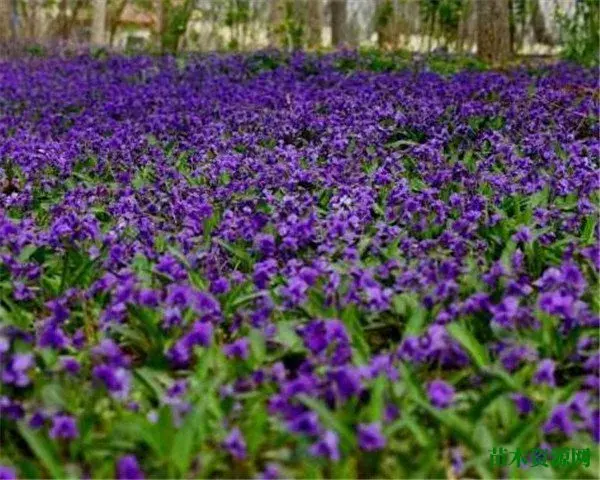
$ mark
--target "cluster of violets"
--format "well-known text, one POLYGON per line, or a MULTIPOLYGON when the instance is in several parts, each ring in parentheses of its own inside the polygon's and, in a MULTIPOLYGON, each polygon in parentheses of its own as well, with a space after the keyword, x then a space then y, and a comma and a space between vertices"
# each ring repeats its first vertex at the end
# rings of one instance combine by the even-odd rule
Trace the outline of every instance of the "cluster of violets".
POLYGON ((598 243, 599 144, 597 72, 565 64, 528 71, 464 72, 446 78, 430 72, 341 72, 335 65, 358 54, 349 52, 323 56, 266 54, 252 56, 49 58, 0 64, 0 439, 0 478, 55 475, 56 468, 76 477, 125 479, 205 476, 278 478, 308 475, 308 465, 325 476, 409 476, 411 462, 421 461, 422 436, 433 438, 436 450, 427 457, 434 475, 486 476, 479 458, 488 457, 449 425, 449 418, 463 418, 466 430, 476 419, 501 441, 523 441, 528 446, 591 446, 600 441, 599 410, 598 280, 600 257, 598 243), (158 455, 174 440, 182 449, 171 457, 158 455), (152 441, 152 428, 160 429, 162 442, 152 441))

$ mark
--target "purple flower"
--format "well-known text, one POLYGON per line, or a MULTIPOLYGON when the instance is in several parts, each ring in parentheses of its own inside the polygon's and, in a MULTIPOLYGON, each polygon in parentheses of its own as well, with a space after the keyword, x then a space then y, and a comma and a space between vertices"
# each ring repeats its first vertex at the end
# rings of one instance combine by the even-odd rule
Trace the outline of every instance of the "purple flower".
POLYGON ((260 253, 265 257, 271 257, 275 252, 275 240, 273 236, 269 234, 259 234, 255 236, 255 246, 260 253))
POLYGON ((160 302, 160 297, 158 292, 154 290, 148 289, 142 289, 139 293, 138 297, 138 301, 141 306, 147 307, 154 308, 158 306, 160 302))
POLYGON ((93 376, 103 382, 103 383, 113 397, 118 399, 123 400, 128 396, 131 384, 131 373, 124 368, 101 364, 93 368, 93 376))
POLYGON ((14 420, 18 420, 24 417, 25 413, 23 408, 19 402, 15 400, 13 400, 6 396, 0 396, 0 416, 4 416, 4 418, 8 418, 14 420))
POLYGON ((527 415, 533 411, 534 407, 532 400, 528 397, 524 395, 520 394, 513 394, 511 397, 520 415, 527 415))
POLYGON ((16 470, 13 468, 8 466, 2 465, 0 465, 0 480, 17 480, 16 470))
POLYGON ((38 336, 39 340, 38 341, 40 347, 45 348, 53 348, 58 350, 64 348, 69 344, 68 339, 61 327, 52 321, 46 321, 38 336))
POLYGON ((175 381, 167 390, 166 393, 167 398, 171 400, 176 399, 182 396, 187 392, 188 382, 184 379, 175 381))
POLYGON ((138 464, 136 457, 133 455, 125 455, 120 457, 117 463, 116 472, 116 478, 119 480, 144 480, 144 475, 138 464))
POLYGON ((555 362, 549 359, 545 359, 539 362, 537 370, 534 375, 533 380, 534 384, 547 384, 551 386, 556 386, 555 377, 555 362))
POLYGON ((226 293, 229 289, 229 282, 227 278, 223 277, 220 277, 215 280, 211 282, 210 289, 211 293, 218 295, 226 293))
POLYGON ((75 358, 71 357, 61 357, 61 365, 64 371, 72 375, 77 375, 81 368, 80 364, 75 358))
POLYGON ((303 433, 309 435, 317 435, 320 430, 320 425, 317 413, 311 411, 302 414, 292 420, 288 424, 290 431, 297 433, 303 433))
POLYGON ((340 458, 340 454, 338 444, 338 437, 336 433, 330 430, 324 432, 319 440, 311 446, 309 450, 311 455, 316 456, 324 457, 337 462, 340 458))
POLYGON ((382 450, 386 444, 386 439, 381 430, 381 424, 378 422, 368 424, 360 424, 358 427, 358 439, 359 445, 362 450, 369 451, 382 450))
POLYGON ((247 338, 241 338, 230 344, 224 346, 223 351, 227 357, 232 358, 237 358, 245 360, 248 359, 250 351, 250 344, 247 338))
POLYGON ((52 420, 52 424, 50 432, 50 437, 57 439, 57 438, 64 439, 75 439, 78 435, 78 431, 75 419, 74 417, 64 414, 59 414, 54 416, 52 420))
POLYGON ((109 365, 114 366, 126 366, 129 364, 129 360, 122 352, 118 345, 111 339, 105 338, 93 349, 93 354, 104 359, 109 365))
POLYGON ((569 319, 574 317, 576 312, 575 303, 575 299, 572 295, 562 292, 548 292, 540 295, 538 303, 541 310, 551 315, 554 315, 569 319))
POLYGON ((570 410, 568 406, 564 404, 559 404, 551 411, 550 417, 544 425, 543 429, 545 433, 551 433, 555 431, 561 432, 570 438, 575 433, 576 429, 575 425, 572 420, 570 410))
POLYGON ((384 415, 385 422, 392 422, 399 418, 400 414, 400 410, 399 409, 396 405, 392 403, 388 403, 385 408, 384 415))
POLYGON ((183 322, 182 314, 179 307, 167 307, 164 311, 162 324, 166 329, 181 325, 183 322))
POLYGON ((500 355, 500 359, 505 369, 511 372, 517 370, 523 361, 534 361, 537 357, 537 353, 530 347, 522 345, 518 345, 510 348, 503 349, 500 355))
POLYGON ((277 480, 282 478, 279 467, 276 463, 269 462, 266 466, 264 470, 257 477, 258 479, 263 480, 277 480))
POLYGON ((309 287, 309 286, 305 281, 298 277, 293 277, 288 280, 287 286, 281 288, 280 291, 282 296, 289 307, 294 307, 299 305, 303 303, 306 299, 306 293, 309 287))
POLYGON ((499 304, 495 306, 491 306, 490 309, 493 315, 493 320, 504 327, 511 327, 519 311, 519 298, 515 296, 508 296, 499 304))
POLYGON ((528 243, 532 241, 533 240, 533 236, 530 229, 526 226, 522 226, 513 237, 513 241, 523 243, 528 243))
POLYGON ((223 444, 224 448, 235 458, 239 460, 245 459, 247 454, 246 445, 245 441, 239 428, 238 427, 234 427, 226 438, 223 444))
POLYGON ((189 333, 185 337, 185 343, 188 348, 195 346, 201 346, 206 347, 210 345, 212 341, 213 331, 213 327, 211 323, 198 321, 193 324, 193 325, 189 333))
POLYGON ((593 439, 596 443, 600 443, 600 409, 595 409, 592 413, 590 420, 588 422, 591 433, 593 439))
POLYGON ((34 359, 33 354, 29 354, 15 353, 2 371, 1 378, 3 383, 8 384, 12 384, 18 387, 24 387, 30 384, 30 379, 27 373, 34 365, 34 359))
POLYGON ((42 411, 37 411, 32 414, 32 415, 28 423, 31 428, 36 429, 40 428, 45 425, 48 415, 46 414, 42 411))
POLYGON ((331 373, 331 376, 339 394, 342 399, 347 399, 356 394, 360 391, 361 387, 360 375, 358 370, 351 367, 343 367, 331 373))
POLYGON ((455 392, 454 388, 449 384, 442 380, 435 380, 430 382, 427 389, 428 396, 431 402, 435 407, 443 409, 446 408, 452 404, 454 400, 455 392))

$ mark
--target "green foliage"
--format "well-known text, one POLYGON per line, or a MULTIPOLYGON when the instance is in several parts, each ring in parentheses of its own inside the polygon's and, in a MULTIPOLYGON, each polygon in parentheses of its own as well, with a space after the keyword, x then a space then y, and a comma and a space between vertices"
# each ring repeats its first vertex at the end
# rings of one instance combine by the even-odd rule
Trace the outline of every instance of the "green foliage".
POLYGON ((589 66, 596 66, 599 64, 600 30, 600 2, 597 0, 577 0, 574 14, 570 16, 560 11, 555 12, 559 23, 561 38, 564 47, 562 54, 565 59, 573 61, 589 66))
POLYGON ((245 29, 251 17, 251 8, 249 0, 229 0, 226 11, 224 24, 230 28, 231 34, 230 40, 228 45, 229 49, 236 49, 240 48, 242 39, 241 36, 241 30, 245 29))
POLYGON ((284 17, 282 23, 275 29, 281 38, 282 46, 289 50, 296 50, 303 47, 305 40, 305 19, 295 9, 294 1, 286 1, 284 5, 284 17))
POLYGON ((462 0, 420 0, 420 10, 423 21, 426 26, 426 34, 443 40, 445 45, 447 45, 457 40, 459 23, 465 9, 465 2, 462 0))
POLYGON ((171 0, 165 0, 164 8, 164 21, 165 23, 161 38, 162 50, 168 52, 177 52, 179 48, 179 41, 187 29, 187 25, 194 6, 193 0, 185 0, 182 2, 174 2, 171 0))

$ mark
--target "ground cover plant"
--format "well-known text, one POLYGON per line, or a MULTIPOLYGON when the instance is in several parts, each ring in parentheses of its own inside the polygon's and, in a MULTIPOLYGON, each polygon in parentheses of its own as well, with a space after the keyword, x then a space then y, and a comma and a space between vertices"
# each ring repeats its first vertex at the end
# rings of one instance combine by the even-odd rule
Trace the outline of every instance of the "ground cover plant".
POLYGON ((495 478, 597 478, 598 472, 599 411, 598 294, 598 72, 570 65, 440 75, 424 68, 395 71, 350 52, 320 56, 271 54, 174 57, 81 56, 5 62, 0 65, 0 440, 0 478, 324 478, 495 478), (545 464, 534 466, 531 449, 553 449, 545 464), (509 466, 492 462, 502 449, 510 452, 509 466))

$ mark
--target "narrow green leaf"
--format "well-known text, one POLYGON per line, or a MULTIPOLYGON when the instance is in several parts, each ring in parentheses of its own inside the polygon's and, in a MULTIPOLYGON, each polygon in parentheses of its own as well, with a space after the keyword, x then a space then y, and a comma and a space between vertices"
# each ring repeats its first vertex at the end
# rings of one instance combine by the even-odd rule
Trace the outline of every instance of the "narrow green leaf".
POLYGON ((54 445, 46 438, 39 433, 22 424, 18 424, 18 429, 21 435, 36 456, 52 476, 53 478, 60 479, 67 478, 60 462, 58 453, 54 445))
POLYGON ((346 425, 336 418, 335 414, 330 410, 320 401, 304 394, 301 394, 296 397, 304 404, 311 409, 318 413, 320 417, 326 426, 336 431, 339 435, 341 441, 345 448, 351 448, 355 442, 353 433, 346 425))
POLYGON ((486 350, 466 327, 459 323, 451 323, 447 325, 447 330, 453 338, 455 338, 468 352, 478 368, 482 368, 488 365, 490 361, 486 350))

